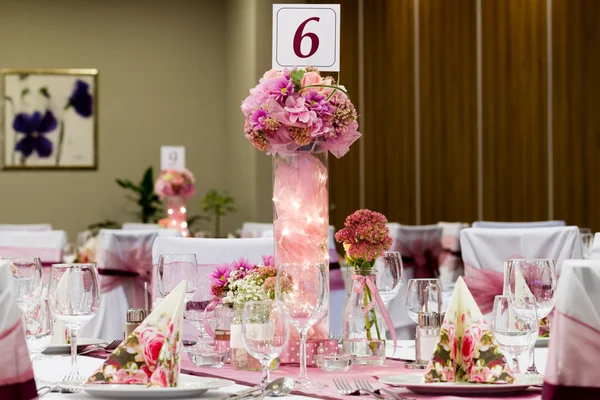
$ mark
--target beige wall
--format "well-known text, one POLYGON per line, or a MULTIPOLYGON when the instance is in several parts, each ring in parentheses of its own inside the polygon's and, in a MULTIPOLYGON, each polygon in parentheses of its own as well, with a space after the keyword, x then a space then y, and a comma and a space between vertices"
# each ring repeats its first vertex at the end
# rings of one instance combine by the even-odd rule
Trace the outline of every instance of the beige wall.
MULTIPOLYGON (((228 189, 230 171, 244 165, 235 165, 228 156, 230 152, 225 125, 226 116, 231 113, 224 109, 226 94, 224 84, 226 80, 224 27, 225 13, 222 1, 168 0, 121 1, 33 0, 0 0, 0 68, 96 68, 100 70, 99 121, 99 167, 97 171, 4 171, 0 172, 0 223, 26 223, 49 222, 59 229, 66 229, 71 236, 91 223, 108 218, 121 221, 132 220, 128 213, 134 208, 125 198, 125 192, 113 182, 118 177, 139 180, 145 168, 150 165, 159 168, 160 145, 186 145, 188 167, 197 175, 198 191, 202 193, 211 188, 228 189)), ((199 211, 199 195, 189 203, 190 213, 199 211)))

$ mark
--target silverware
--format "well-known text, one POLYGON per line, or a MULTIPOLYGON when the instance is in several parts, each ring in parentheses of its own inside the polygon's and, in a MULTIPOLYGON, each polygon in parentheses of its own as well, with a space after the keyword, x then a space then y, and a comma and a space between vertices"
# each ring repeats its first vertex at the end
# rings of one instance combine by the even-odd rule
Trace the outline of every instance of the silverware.
POLYGON ((294 382, 292 378, 287 377, 283 377, 276 380, 266 385, 261 394, 256 397, 255 396, 255 400, 261 400, 268 396, 275 397, 279 397, 284 396, 288 394, 293 390, 294 386, 294 382))
POLYGON ((359 389, 354 389, 347 380, 346 380, 342 378, 334 378, 333 381, 335 385, 338 392, 339 393, 343 395, 352 395, 352 396, 361 394, 359 389))
POLYGON ((389 390, 385 388, 378 389, 374 389, 373 387, 367 379, 356 379, 355 384, 358 389, 365 391, 375 396, 376 395, 383 397, 383 393, 387 394, 395 400, 415 400, 415 399, 403 397, 396 394, 389 390))
POLYGON ((290 392, 293 388, 293 380, 288 377, 283 377, 276 379, 265 386, 263 385, 251 388, 235 394, 225 397, 220 400, 239 400, 248 397, 264 396, 264 394, 268 392, 273 392, 275 395, 275 390, 282 390, 285 386, 285 388, 290 387, 290 392), (260 393, 255 393, 260 391, 260 393))

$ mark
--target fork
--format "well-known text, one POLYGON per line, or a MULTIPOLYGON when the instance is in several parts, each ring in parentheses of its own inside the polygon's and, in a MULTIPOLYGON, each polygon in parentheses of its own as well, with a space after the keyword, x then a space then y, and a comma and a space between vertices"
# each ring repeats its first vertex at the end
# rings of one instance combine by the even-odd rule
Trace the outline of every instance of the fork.
POLYGON ((364 389, 357 385, 355 390, 350 383, 346 380, 342 378, 334 378, 334 383, 339 393, 345 395, 349 395, 353 396, 360 395, 366 393, 370 394, 380 400, 385 399, 385 397, 375 393, 372 391, 364 389))
POLYGON ((385 388, 378 389, 374 389, 367 379, 356 379, 355 384, 358 389, 366 392, 373 395, 373 396, 377 395, 383 397, 383 392, 396 400, 416 400, 410 398, 402 397, 385 388))
POLYGON ((77 389, 69 389, 60 386, 63 384, 83 383, 87 378, 79 375, 70 373, 64 377, 61 381, 56 383, 52 386, 43 386, 38 389, 37 393, 39 398, 51 392, 57 391, 61 393, 77 393, 81 391, 77 389))

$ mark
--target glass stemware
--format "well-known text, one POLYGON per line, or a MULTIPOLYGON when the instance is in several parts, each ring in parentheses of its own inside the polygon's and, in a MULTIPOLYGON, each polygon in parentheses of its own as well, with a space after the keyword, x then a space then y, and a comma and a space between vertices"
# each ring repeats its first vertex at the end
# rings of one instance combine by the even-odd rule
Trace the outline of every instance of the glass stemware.
POLYGON ((271 301, 251 301, 245 303, 242 320, 242 341, 245 348, 249 354, 259 360, 262 366, 263 378, 261 384, 266 385, 270 380, 269 368, 271 363, 275 358, 280 356, 284 348, 288 344, 289 330, 289 326, 286 314, 278 303, 271 301))
POLYGON ((182 280, 186 280, 186 302, 192 299, 197 288, 198 272, 198 266, 195 254, 169 254, 165 255, 160 255, 158 265, 158 288, 162 297, 166 297, 182 280))
POLYGON ((53 330, 53 317, 46 297, 37 297, 31 300, 30 307, 22 311, 22 315, 25 326, 26 341, 31 359, 34 360, 38 358, 41 353, 47 348, 51 341, 53 330))
POLYGON ((17 257, 13 258, 3 258, 3 260, 8 260, 11 264, 14 279, 17 292, 17 303, 22 312, 26 309, 30 301, 40 296, 42 292, 42 265, 40 259, 36 257, 17 257))
POLYGON ((442 297, 441 287, 441 283, 439 279, 412 279, 408 281, 407 292, 407 296, 406 303, 409 316, 413 322, 418 323, 418 314, 421 312, 441 312, 441 306, 442 297))
POLYGON ((323 264, 299 264, 289 263, 278 266, 275 291, 276 298, 281 304, 290 322, 298 331, 300 338, 300 369, 299 376, 296 382, 296 388, 317 389, 326 386, 308 380, 306 365, 306 344, 308 330, 324 316, 328 307, 327 266, 323 264))
POLYGON ((585 259, 589 259, 591 258, 591 254, 593 243, 594 237, 592 233, 589 233, 585 232, 587 233, 582 233, 580 234, 583 245, 583 258, 585 259))
POLYGON ((384 252, 383 255, 376 259, 373 270, 374 270, 376 277, 376 285, 380 296, 386 307, 386 309, 390 301, 396 297, 402 285, 403 269, 400 252, 384 252))
MULTIPOLYGON (((524 319, 531 311, 523 299, 530 297, 535 298, 536 312, 536 318, 542 319, 548 316, 554 307, 557 280, 555 267, 553 260, 545 259, 511 259, 508 263, 506 274, 507 274, 507 289, 511 304, 517 314, 524 319)), ((534 348, 530 348, 530 364, 526 373, 529 374, 539 375, 535 365, 534 348)))
POLYGON ((198 333, 198 339, 195 345, 191 346, 195 349, 211 351, 214 347, 205 341, 206 330, 205 327, 206 309, 210 302, 211 302, 212 296, 210 289, 210 283, 205 280, 198 282, 197 281, 196 290, 191 300, 187 302, 184 314, 184 318, 192 323, 198 333))
POLYGON ((512 306, 508 296, 495 296, 491 323, 494 339, 502 351, 513 359, 514 369, 515 374, 520 372, 519 368, 518 357, 523 353, 533 348, 537 339, 539 328, 536 309, 535 300, 532 296, 523 296, 519 301, 519 306, 523 313, 519 314, 512 306))
POLYGON ((77 337, 80 329, 96 315, 100 304, 100 290, 99 277, 95 264, 53 264, 51 272, 48 293, 50 308, 56 319, 63 321, 68 329, 71 348, 71 374, 79 377, 77 366, 77 337))

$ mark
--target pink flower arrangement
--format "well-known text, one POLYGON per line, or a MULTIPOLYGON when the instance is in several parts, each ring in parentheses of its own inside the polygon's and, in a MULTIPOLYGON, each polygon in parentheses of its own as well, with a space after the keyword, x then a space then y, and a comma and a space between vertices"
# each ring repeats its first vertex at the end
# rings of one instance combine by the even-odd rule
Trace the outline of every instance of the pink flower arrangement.
POLYGON ((361 135, 358 131, 357 113, 344 87, 336 84, 332 77, 322 77, 317 69, 309 67, 305 69, 268 70, 259 81, 258 85, 250 90, 250 94, 243 102, 241 108, 246 118, 244 130, 246 138, 258 149, 270 153, 289 153, 309 144, 319 142, 336 157, 341 157, 348 152, 349 148, 361 135))
POLYGON ((171 197, 178 197, 187 198, 192 197, 195 193, 195 182, 193 174, 189 170, 185 169, 183 170, 168 170, 162 171, 155 183, 154 189, 156 193, 160 198, 171 197))
POLYGON ((387 219, 383 214, 366 209, 362 209, 355 212, 346 218, 343 229, 337 232, 335 237, 338 242, 343 243, 347 253, 346 258, 349 264, 355 266, 359 266, 365 261, 371 263, 391 246, 392 242, 387 225, 387 219))

